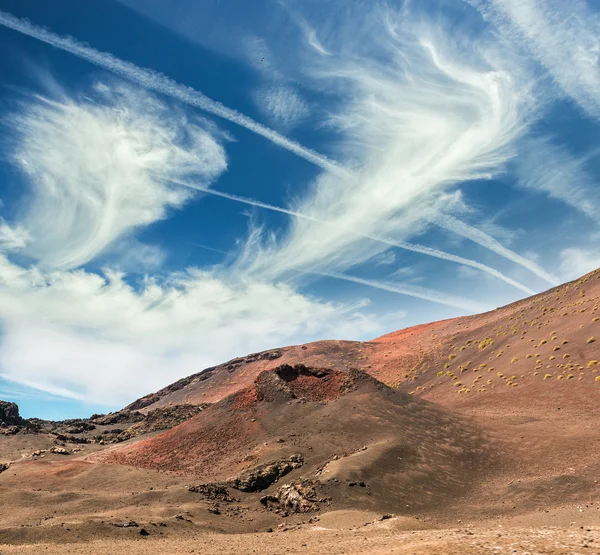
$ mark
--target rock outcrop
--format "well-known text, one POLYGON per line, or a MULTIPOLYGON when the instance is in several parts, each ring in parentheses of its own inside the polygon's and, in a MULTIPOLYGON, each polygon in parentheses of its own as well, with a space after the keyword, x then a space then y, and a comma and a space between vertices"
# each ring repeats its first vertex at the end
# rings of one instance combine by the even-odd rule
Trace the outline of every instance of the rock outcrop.
POLYGON ((15 426, 23 424, 23 419, 20 417, 18 405, 12 402, 0 401, 0 426, 15 426))
POLYGON ((296 482, 284 485, 279 488, 276 495, 270 495, 262 497, 260 501, 266 508, 273 509, 285 515, 295 513, 303 513, 317 511, 320 509, 318 496, 313 483, 307 480, 296 482))
POLYGON ((304 458, 300 455, 292 455, 291 457, 274 462, 259 466, 251 471, 236 478, 228 482, 232 488, 245 492, 258 492, 267 488, 294 469, 299 468, 304 464, 304 458))
POLYGON ((139 421, 117 435, 116 442, 124 441, 148 433, 169 429, 174 427, 191 418, 209 406, 208 404, 204 403, 200 405, 186 404, 162 407, 157 408, 148 412, 143 420, 139 421))

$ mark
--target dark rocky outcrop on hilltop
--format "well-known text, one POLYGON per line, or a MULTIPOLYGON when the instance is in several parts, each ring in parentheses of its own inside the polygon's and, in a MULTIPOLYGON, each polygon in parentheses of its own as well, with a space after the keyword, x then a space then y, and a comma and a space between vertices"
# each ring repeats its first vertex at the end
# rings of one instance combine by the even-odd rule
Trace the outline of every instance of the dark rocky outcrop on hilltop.
POLYGON ((14 426, 19 425, 23 423, 23 419, 20 417, 18 405, 12 402, 0 401, 0 426, 14 426))

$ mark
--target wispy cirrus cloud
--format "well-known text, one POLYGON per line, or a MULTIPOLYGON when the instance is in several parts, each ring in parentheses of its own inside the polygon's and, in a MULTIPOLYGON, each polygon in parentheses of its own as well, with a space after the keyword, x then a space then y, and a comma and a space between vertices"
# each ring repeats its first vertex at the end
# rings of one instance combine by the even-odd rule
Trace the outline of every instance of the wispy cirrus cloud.
MULTIPOLYGON (((448 129, 453 117, 459 128, 476 110, 464 101, 469 87, 476 100, 486 99, 477 93, 487 90, 489 105, 480 113, 492 118, 484 125, 474 125, 459 141, 443 144, 445 140, 458 137, 446 137, 437 144, 443 148, 436 154, 435 148, 419 160, 429 165, 443 151, 442 159, 451 161, 460 150, 467 152, 465 139, 473 141, 470 173, 453 175, 445 170, 462 170, 460 163, 448 167, 432 165, 427 170, 433 181, 445 185, 462 180, 491 177, 490 171, 506 161, 511 140, 519 134, 520 116, 518 103, 529 97, 526 83, 515 84, 507 72, 491 70, 487 61, 475 60, 475 69, 443 59, 436 49, 434 35, 446 47, 451 46, 441 34, 432 31, 432 27, 420 26, 416 32, 409 28, 414 23, 405 12, 391 13, 383 3, 360 19, 361 25, 353 28, 343 25, 343 51, 349 63, 342 67, 338 64, 320 67, 319 77, 328 77, 331 85, 335 80, 347 97, 346 111, 333 118, 337 127, 347 131, 346 154, 355 154, 358 145, 363 156, 353 162, 361 164, 366 150, 374 147, 371 165, 360 175, 326 157, 293 141, 188 87, 178 84, 165 76, 98 51, 69 37, 64 37, 0 11, 0 24, 62 49, 142 85, 245 127, 338 177, 337 188, 346 188, 346 179, 369 187, 372 179, 395 184, 400 179, 404 183, 408 175, 382 175, 391 171, 386 160, 379 169, 378 152, 385 143, 390 153, 398 145, 392 141, 388 143, 389 133, 404 137, 405 157, 413 159, 413 148, 423 148, 430 137, 436 134, 436 124, 448 129), (404 122, 387 117, 385 102, 398 98, 396 94, 406 94, 402 101, 403 109, 389 112, 406 118, 404 122), (374 52, 360 52, 369 42, 358 38, 371 31, 379 33, 374 52), (451 83, 454 78, 453 94, 448 95, 448 106, 438 101, 445 96, 437 94, 451 83), (505 105, 498 103, 500 89, 507 86, 519 94, 503 94, 505 105), (353 82, 357 98, 365 100, 360 111, 360 102, 347 94, 353 82), (431 119, 431 108, 435 108, 442 117, 438 123, 431 119), (355 134, 361 120, 371 125, 361 129, 361 135, 355 134), (379 117, 371 118, 370 110, 379 106, 379 117), (452 98, 459 112, 452 113, 452 98), (371 106, 371 100, 377 98, 376 91, 381 98, 371 106), (448 118, 444 120, 443 109, 448 109, 448 118), (381 63, 383 55, 391 64, 381 63), (373 91, 364 85, 375 84, 373 91), (507 112, 499 117, 499 108, 507 112), (390 67, 398 74, 390 75, 390 67), (504 131, 496 132, 499 124, 504 131), (494 145, 489 139, 496 136, 494 145)), ((497 250, 513 262, 520 264, 520 258, 507 249, 497 250)), ((322 184, 315 189, 328 189, 325 197, 340 192, 322 184)), ((412 179, 413 195, 421 184, 412 179)), ((436 187, 426 187, 424 191, 432 194, 436 187)), ((393 201, 387 208, 399 211, 393 201)), ((325 175, 322 182, 329 182, 329 175, 325 175)), ((413 221, 412 230, 420 227, 413 221)), ((468 237, 481 236, 470 232, 468 237)), ((485 243, 494 244, 490 237, 485 243)), ((350 194, 357 188, 350 186, 350 194)), ((390 216, 384 209, 383 217, 390 216)))
POLYGON ((593 4, 582 0, 573 0, 566 2, 559 0, 467 0, 512 40, 522 43, 548 72, 560 89, 590 115, 596 118, 600 117, 600 11, 592 9, 593 4))
POLYGON ((563 147, 553 144, 550 140, 537 138, 527 141, 520 147, 520 154, 516 162, 518 182, 522 187, 543 193, 572 207, 584 214, 595 219, 600 209, 600 194, 596 183, 586 169, 588 160, 583 156, 578 157, 571 154, 563 147))
POLYGON ((561 276, 564 280, 570 280, 578 278, 587 273, 600 268, 600 248, 594 247, 570 247, 560 251, 560 264, 559 269, 561 276))
POLYGON ((255 92, 254 96, 259 107, 273 123, 287 129, 296 124, 308 116, 309 112, 308 104, 300 93, 296 80, 295 82, 280 69, 278 59, 268 47, 265 41, 256 37, 251 37, 245 41, 247 61, 264 78, 264 84, 255 92))
POLYGON ((73 54, 95 65, 153 91, 163 94, 246 128, 285 149, 328 171, 344 175, 348 172, 334 161, 290 139, 238 112, 225 106, 190 87, 178 83, 162 74, 146 68, 142 68, 104 52, 99 51, 70 37, 64 37, 0 10, 0 24, 21 33, 73 54))
POLYGON ((120 86, 97 85, 94 97, 52 99, 41 97, 34 98, 22 105, 20 112, 8 120, 14 133, 12 157, 15 163, 24 173, 28 190, 24 203, 24 214, 21 223, 31 238, 25 249, 26 253, 46 266, 65 268, 77 267, 93 259, 116 240, 125 236, 138 227, 148 225, 165 217, 169 209, 181 207, 190 196, 189 192, 165 184, 164 177, 193 178, 207 185, 226 169, 225 153, 218 137, 214 136, 197 122, 192 122, 144 92, 120 86))
MULTIPOLYGON (((477 55, 467 39, 452 41, 444 30, 423 22, 404 9, 399 12, 379 4, 357 13, 355 5, 346 20, 336 11, 337 35, 332 35, 328 22, 319 22, 329 30, 326 48, 331 56, 307 54, 305 72, 312 77, 308 86, 336 92, 341 100, 327 122, 339 132, 340 155, 354 171, 353 175, 341 178, 333 174, 324 174, 315 180, 310 193, 297 199, 291 210, 314 218, 293 221, 288 235, 276 241, 269 239, 262 245, 253 243, 250 272, 284 274, 287 269, 297 267, 342 271, 365 262, 385 249, 385 244, 398 246, 432 222, 479 243, 496 253, 554 283, 555 279, 534 263, 508 249, 482 231, 443 214, 447 209, 442 196, 461 182, 492 177, 502 170, 514 154, 515 144, 527 128, 527 115, 534 103, 530 83, 507 69, 506 60, 498 57, 496 48, 479 40, 477 55), (365 240, 374 237, 387 239, 376 246, 365 240), (326 234, 316 222, 326 222, 329 227, 326 234)), ((424 248, 422 252, 436 257, 440 250, 424 248)))
MULTIPOLYGON (((451 262, 473 268, 499 279, 529 294, 534 294, 533 290, 503 273, 480 262, 427 246, 405 241, 396 240, 380 235, 368 235, 353 228, 339 228, 340 223, 317 219, 312 215, 303 213, 296 210, 281 207, 202 186, 195 183, 176 180, 172 181, 177 184, 212 195, 248 205, 288 215, 320 226, 326 230, 338 226, 338 230, 361 240, 367 240, 378 244, 378 254, 372 254, 371 258, 379 258, 383 255, 388 257, 394 253, 384 251, 390 247, 400 249, 451 262)), ((256 265, 255 250, 261 251, 265 248, 261 241, 261 230, 255 230, 246 243, 242 252, 235 262, 244 272, 256 265)), ((453 227, 466 234, 473 236, 477 243, 486 242, 491 250, 497 250, 509 257, 517 258, 518 256, 502 246, 486 234, 451 217, 446 217, 445 221, 454 223, 453 227)), ((263 278, 275 279, 280 278, 291 270, 298 271, 308 270, 313 271, 311 266, 306 266, 303 261, 294 266, 278 266, 274 259, 268 271, 260 270, 263 278)), ((551 281, 552 277, 535 264, 523 258, 519 261, 551 281)), ((271 255, 275 258, 277 254, 276 247, 273 243, 271 255)), ((330 259, 325 266, 330 267, 336 263, 330 259)), ((438 225, 443 226, 438 216, 438 225)))
POLYGON ((261 106, 265 111, 276 123, 285 127, 289 127, 299 122, 309 114, 309 109, 307 104, 293 87, 282 85, 277 85, 273 86, 268 86, 256 93, 261 106))

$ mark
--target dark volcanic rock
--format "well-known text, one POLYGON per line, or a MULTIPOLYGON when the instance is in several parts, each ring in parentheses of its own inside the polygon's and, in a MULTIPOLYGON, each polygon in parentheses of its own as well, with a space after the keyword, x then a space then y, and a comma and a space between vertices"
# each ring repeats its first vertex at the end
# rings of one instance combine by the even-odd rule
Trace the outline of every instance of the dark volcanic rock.
POLYGON ((191 486, 187 489, 191 492, 203 495, 206 500, 216 500, 231 503, 237 501, 230 496, 227 487, 221 484, 212 484, 202 484, 195 486, 191 486))
POLYGON ((75 443, 76 444, 87 444, 91 442, 89 439, 85 438, 76 437, 71 435, 66 435, 58 433, 55 433, 55 441, 75 443))
POLYGON ((108 425, 128 423, 136 423, 144 420, 145 416, 141 413, 135 410, 123 409, 123 410, 105 415, 97 418, 93 420, 93 424, 103 426, 108 425))
POLYGON ((300 467, 304 464, 304 458, 300 455, 294 455, 287 459, 284 459, 264 465, 259 466, 248 473, 242 475, 228 482, 231 487, 238 490, 246 492, 257 492, 265 489, 293 470, 300 467))
POLYGON ((19 409, 17 404, 10 402, 0 401, 0 425, 7 426, 19 425, 23 423, 23 419, 19 416, 19 409))

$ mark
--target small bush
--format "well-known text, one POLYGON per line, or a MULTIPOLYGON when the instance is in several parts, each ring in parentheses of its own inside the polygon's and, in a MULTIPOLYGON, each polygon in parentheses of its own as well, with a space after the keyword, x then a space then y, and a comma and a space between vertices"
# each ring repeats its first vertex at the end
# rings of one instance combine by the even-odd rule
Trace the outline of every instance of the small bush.
POLYGON ((494 344, 494 342, 493 338, 489 337, 487 337, 481 341, 478 345, 478 349, 481 350, 485 349, 486 347, 494 344))
POLYGON ((514 363, 518 361, 518 358, 517 357, 513 357, 511 360, 511 363, 514 363))
POLYGON ((588 338, 586 342, 588 344, 590 344, 596 341, 596 338, 592 336, 593 337, 588 338))
POLYGON ((560 348, 559 346, 554 346, 553 349, 553 351, 557 351, 561 349, 560 348))

